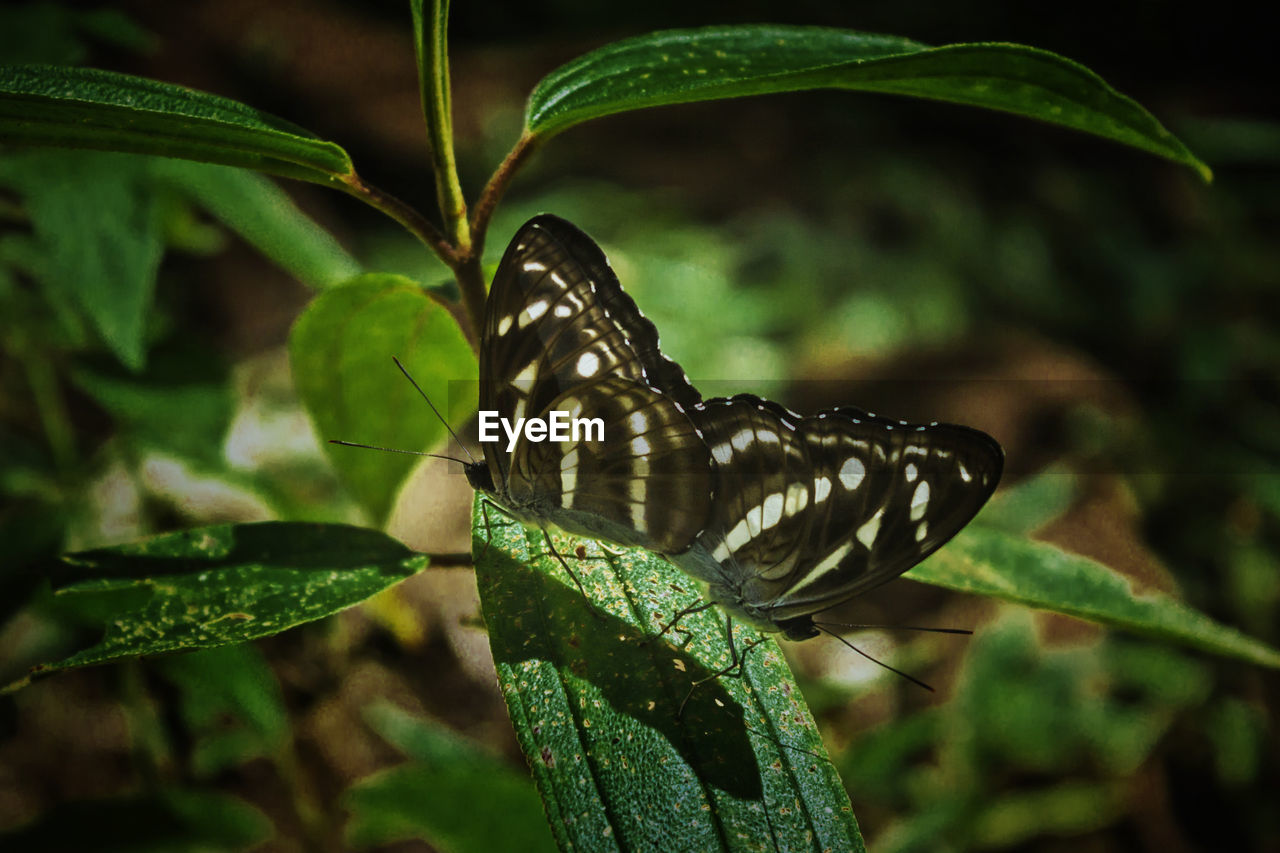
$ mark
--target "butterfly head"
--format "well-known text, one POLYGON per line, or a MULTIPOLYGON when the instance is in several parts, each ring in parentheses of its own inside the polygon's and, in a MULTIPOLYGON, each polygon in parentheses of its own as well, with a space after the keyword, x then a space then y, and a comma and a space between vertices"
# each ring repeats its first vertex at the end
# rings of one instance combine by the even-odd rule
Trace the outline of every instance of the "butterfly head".
POLYGON ((487 463, 481 460, 464 464, 464 470, 469 483, 474 490, 489 494, 494 494, 496 490, 492 474, 487 463))
POLYGON ((821 633, 814 624, 811 614, 783 621, 778 623, 777 627, 786 639, 794 641, 806 640, 817 636, 821 633))

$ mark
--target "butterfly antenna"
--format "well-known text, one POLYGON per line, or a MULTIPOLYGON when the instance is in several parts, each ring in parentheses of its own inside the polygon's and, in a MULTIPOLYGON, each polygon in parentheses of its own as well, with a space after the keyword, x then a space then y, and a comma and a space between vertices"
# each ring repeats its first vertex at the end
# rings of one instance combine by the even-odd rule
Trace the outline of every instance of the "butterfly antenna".
POLYGON ((469 464, 464 460, 446 455, 378 446, 352 442, 342 440, 330 439, 328 443, 336 444, 344 446, 378 450, 380 451, 438 458, 459 463, 464 465, 469 464))
POLYGON ((870 661, 886 669, 931 692, 937 692, 930 685, 915 677, 883 662, 873 657, 855 646, 842 636, 818 623, 813 623, 819 629, 838 640, 855 652, 870 661))
POLYGON ((839 628, 857 630, 906 630, 926 632, 966 635, 972 635, 973 631, 966 629, 893 625, 873 625, 829 622, 819 623, 813 623, 824 630, 831 628, 839 628))
POLYGON ((476 461, 459 437, 416 381, 409 373, 398 358, 393 355, 393 360, 399 369, 423 398, 464 452, 474 465, 476 461))

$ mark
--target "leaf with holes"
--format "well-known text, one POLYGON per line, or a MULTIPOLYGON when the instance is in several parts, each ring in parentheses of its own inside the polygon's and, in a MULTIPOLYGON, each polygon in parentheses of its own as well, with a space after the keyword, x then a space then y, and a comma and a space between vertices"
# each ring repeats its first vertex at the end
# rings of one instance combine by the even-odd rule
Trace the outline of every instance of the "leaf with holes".
POLYGON ((350 607, 426 567, 428 559, 379 532, 353 526, 279 522, 255 524, 220 525, 158 536, 133 544, 64 555, 45 571, 53 586, 53 612, 72 622, 102 627, 102 640, 65 658, 35 667, 33 675, 139 656, 220 646, 271 635, 350 607))

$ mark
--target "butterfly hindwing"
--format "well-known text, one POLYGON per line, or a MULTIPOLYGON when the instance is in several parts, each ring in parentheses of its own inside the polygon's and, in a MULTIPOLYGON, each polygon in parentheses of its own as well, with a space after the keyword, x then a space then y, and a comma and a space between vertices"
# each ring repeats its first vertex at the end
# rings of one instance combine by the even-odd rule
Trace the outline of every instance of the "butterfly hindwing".
POLYGON ((747 394, 730 399, 709 400, 693 414, 710 447, 717 470, 717 493, 708 527, 683 561, 712 585, 712 596, 757 624, 772 625, 800 637, 812 632, 810 616, 901 574, 949 540, 974 516, 993 491, 1002 467, 1002 454, 996 442, 976 430, 944 424, 918 425, 888 420, 846 406, 805 418, 747 394))

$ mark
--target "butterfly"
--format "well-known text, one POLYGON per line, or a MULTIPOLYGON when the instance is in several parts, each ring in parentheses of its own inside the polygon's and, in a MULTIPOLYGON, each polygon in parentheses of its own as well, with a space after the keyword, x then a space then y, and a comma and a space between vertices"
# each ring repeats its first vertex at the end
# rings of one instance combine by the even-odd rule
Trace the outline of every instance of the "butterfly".
POLYGON ((480 408, 510 420, 548 418, 555 412, 602 419, 605 439, 536 440, 527 432, 510 443, 484 443, 484 459, 465 466, 470 483, 521 522, 657 552, 706 585, 708 598, 736 619, 795 640, 817 635, 813 616, 905 572, 944 544, 969 522, 996 489, 1004 454, 992 437, 968 427, 889 420, 846 405, 805 417, 750 394, 704 400, 678 365, 661 353, 657 329, 623 290, 599 245, 570 222, 544 213, 520 227, 499 264, 485 307, 480 352, 480 408))

